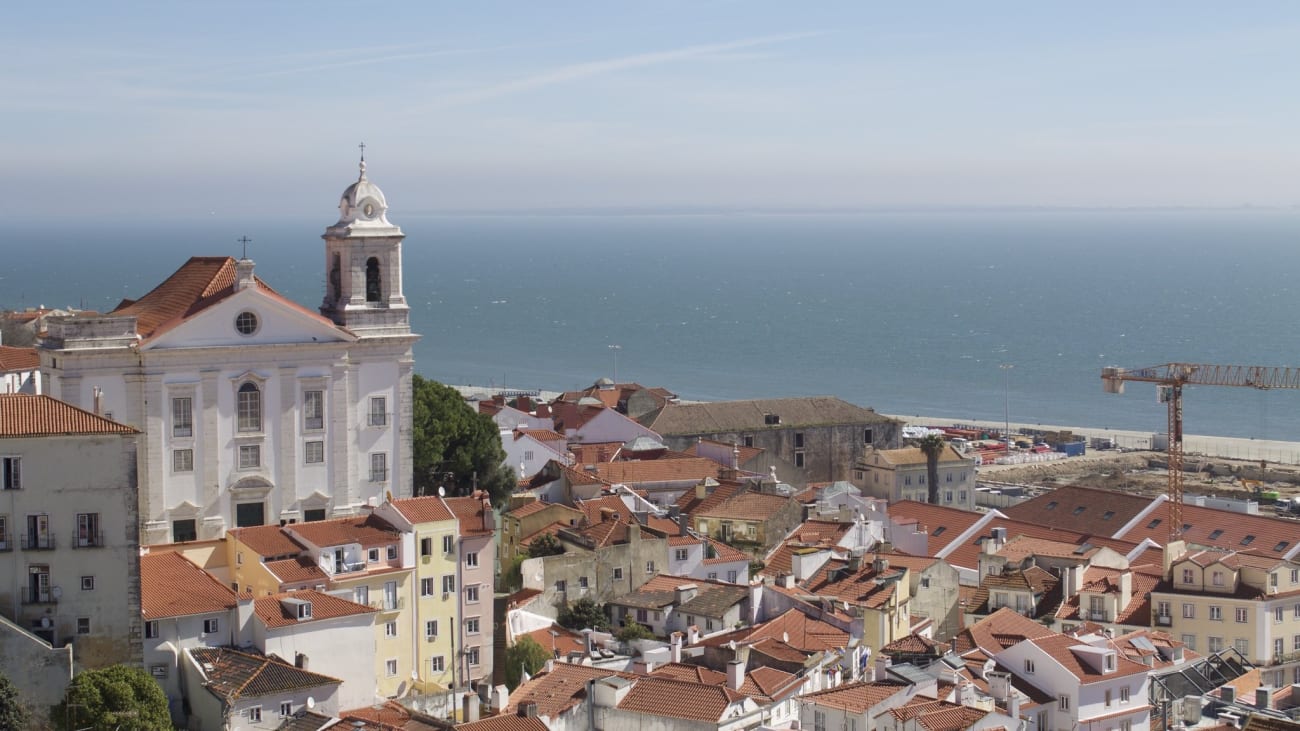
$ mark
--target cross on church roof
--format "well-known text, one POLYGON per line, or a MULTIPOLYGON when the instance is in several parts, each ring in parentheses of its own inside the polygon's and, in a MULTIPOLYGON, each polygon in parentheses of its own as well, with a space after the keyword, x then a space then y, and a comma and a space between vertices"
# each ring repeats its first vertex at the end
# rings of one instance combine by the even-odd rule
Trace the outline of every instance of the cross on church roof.
POLYGON ((364 154, 365 148, 366 146, 364 142, 360 142, 358 146, 360 150, 360 161, 359 165, 360 169, 360 177, 364 180, 366 168, 364 154))
POLYGON ((245 260, 247 259, 247 244, 253 240, 245 235, 236 240, 236 241, 241 243, 243 246, 243 253, 241 258, 245 260))

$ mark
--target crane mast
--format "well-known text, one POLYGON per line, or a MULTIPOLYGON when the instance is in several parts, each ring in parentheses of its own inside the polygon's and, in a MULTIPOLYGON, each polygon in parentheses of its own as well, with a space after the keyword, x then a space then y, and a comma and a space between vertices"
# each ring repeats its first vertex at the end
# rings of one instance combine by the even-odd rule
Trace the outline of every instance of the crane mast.
POLYGON ((1183 531, 1184 481, 1183 420, 1183 386, 1190 385, 1248 387, 1264 390, 1275 389, 1300 389, 1300 369, 1285 367, 1169 363, 1150 367, 1133 369, 1113 367, 1102 368, 1103 390, 1108 393, 1123 393, 1125 382, 1147 382, 1157 384, 1159 391, 1159 400, 1168 406, 1168 472, 1169 542, 1179 540, 1183 531))

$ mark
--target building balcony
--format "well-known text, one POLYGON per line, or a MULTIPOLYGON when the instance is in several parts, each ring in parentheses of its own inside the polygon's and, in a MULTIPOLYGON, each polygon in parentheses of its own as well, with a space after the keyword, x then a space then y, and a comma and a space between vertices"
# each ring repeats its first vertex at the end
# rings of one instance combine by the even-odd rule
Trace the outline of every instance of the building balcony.
POLYGON ((362 572, 366 570, 367 565, 364 561, 355 563, 344 563, 335 562, 333 575, 337 576, 339 575, 362 572))
POLYGON ((55 547, 55 537, 53 533, 45 533, 32 535, 24 534, 21 539, 21 545, 24 550, 53 550, 55 547))
POLYGON ((398 597, 393 599, 380 599, 369 603, 370 607, 381 612, 396 612, 404 610, 404 597, 398 597))
POLYGON ((38 590, 34 590, 29 587, 23 590, 22 595, 22 603, 28 605, 57 604, 58 599, 50 588, 43 591, 38 590))
POLYGON ((1103 622, 1108 621, 1108 613, 1105 611, 1092 611, 1088 613, 1089 620, 1103 622))
POLYGON ((1168 615, 1158 615, 1156 618, 1156 624, 1163 626, 1168 626, 1172 624, 1172 617, 1168 615))
POLYGON ((73 548, 94 548, 103 547, 106 545, 102 531, 101 533, 83 534, 79 533, 73 543, 73 548))

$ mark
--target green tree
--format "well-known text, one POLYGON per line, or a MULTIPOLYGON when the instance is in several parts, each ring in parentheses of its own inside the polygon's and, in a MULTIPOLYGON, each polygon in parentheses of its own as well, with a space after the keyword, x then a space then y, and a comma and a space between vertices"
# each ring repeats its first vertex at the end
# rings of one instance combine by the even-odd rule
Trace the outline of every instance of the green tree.
POLYGON ((921 439, 920 448, 926 458, 928 493, 928 501, 932 504, 939 504, 939 483, 938 462, 946 447, 946 443, 940 433, 930 433, 921 439))
POLYGON ((65 701, 52 709, 52 720, 57 728, 66 731, 89 729, 96 731, 113 731, 118 728, 145 731, 173 731, 166 698, 159 684, 141 667, 116 665, 84 672, 75 677, 65 693, 65 701))
POLYGON ((595 630, 605 630, 610 626, 603 606, 596 604, 591 598, 582 598, 565 606, 559 613, 556 621, 563 627, 574 630, 589 628, 595 630))
POLYGON ((35 333, 20 322, 9 316, 14 313, 7 311, 0 311, 0 345, 19 347, 32 347, 35 343, 35 333))
POLYGON ((628 620, 624 627, 615 636, 620 642, 629 643, 635 640, 648 639, 655 637, 649 628, 632 620, 628 620))
POLYGON ((413 484, 417 495, 436 495, 438 487, 446 487, 448 495, 468 495, 475 485, 488 492, 494 505, 500 506, 513 491, 516 481, 513 471, 503 464, 505 457, 496 423, 487 415, 479 413, 469 406, 455 389, 416 374, 413 379, 413 484))
POLYGON ((520 685, 522 680, 522 673, 526 672, 531 676, 543 668, 548 660, 552 658, 552 652, 541 645, 528 636, 524 636, 506 650, 506 666, 504 670, 506 686, 512 691, 520 685))
POLYGON ((544 557, 548 556, 565 554, 566 550, 559 540, 551 533, 545 533, 532 540, 528 548, 528 554, 530 558, 544 557))
POLYGON ((27 708, 22 702, 18 690, 5 675, 0 674, 0 729, 19 729, 28 728, 30 721, 30 714, 27 708))

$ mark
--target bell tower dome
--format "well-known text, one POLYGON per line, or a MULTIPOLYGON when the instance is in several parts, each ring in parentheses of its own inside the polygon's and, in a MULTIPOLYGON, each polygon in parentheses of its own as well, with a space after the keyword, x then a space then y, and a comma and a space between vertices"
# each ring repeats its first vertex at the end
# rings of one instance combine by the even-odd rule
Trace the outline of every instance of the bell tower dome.
POLYGON ((325 231, 326 274, 325 293, 320 311, 325 316, 361 337, 382 335, 409 334, 409 309, 402 291, 401 246, 404 236, 402 230, 388 221, 386 199, 381 189, 367 178, 363 144, 358 179, 344 190, 339 203, 339 220, 325 231))

